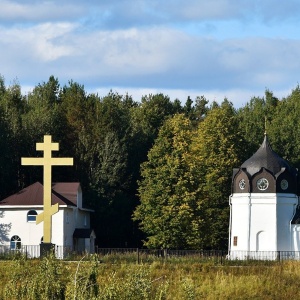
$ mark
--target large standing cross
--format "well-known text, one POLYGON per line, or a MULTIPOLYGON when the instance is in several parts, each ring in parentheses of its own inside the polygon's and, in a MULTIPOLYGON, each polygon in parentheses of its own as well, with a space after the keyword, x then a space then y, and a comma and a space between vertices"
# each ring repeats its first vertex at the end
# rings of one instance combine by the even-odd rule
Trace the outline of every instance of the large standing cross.
POLYGON ((36 220, 36 224, 38 224, 44 220, 43 237, 43 243, 51 243, 52 219, 52 215, 58 212, 59 208, 59 204, 51 205, 51 200, 52 170, 52 166, 73 165, 73 158, 52 158, 52 151, 59 151, 59 143, 52 143, 52 139, 51 135, 44 135, 44 143, 36 143, 36 151, 44 151, 44 157, 38 158, 21 158, 21 165, 38 165, 44 167, 43 172, 43 185, 44 211, 37 216, 36 220))

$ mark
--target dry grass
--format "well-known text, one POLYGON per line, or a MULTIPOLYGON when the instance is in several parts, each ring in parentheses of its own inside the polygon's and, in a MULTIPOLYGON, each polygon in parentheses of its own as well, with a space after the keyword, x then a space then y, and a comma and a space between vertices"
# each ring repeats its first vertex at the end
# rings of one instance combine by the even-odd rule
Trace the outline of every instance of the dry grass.
POLYGON ((300 262, 296 261, 272 262, 254 262, 238 265, 234 262, 223 265, 217 265, 206 263, 200 263, 195 260, 186 259, 162 261, 154 261, 147 263, 138 264, 134 262, 111 262, 99 263, 94 257, 92 260, 83 262, 62 262, 49 259, 46 263, 40 260, 6 261, 0 261, 0 299, 14 299, 14 294, 5 293, 9 287, 24 291, 23 283, 27 282, 28 287, 32 287, 32 294, 24 295, 23 299, 34 299, 37 292, 37 285, 33 280, 39 280, 38 284, 44 285, 44 290, 49 283, 46 277, 43 283, 43 273, 45 268, 49 268, 47 277, 62 283, 54 288, 62 290, 61 299, 148 299, 180 300, 185 299, 206 299, 210 300, 219 299, 296 299, 300 298, 299 282, 300 278, 300 262), (73 284, 76 275, 76 285, 73 284))

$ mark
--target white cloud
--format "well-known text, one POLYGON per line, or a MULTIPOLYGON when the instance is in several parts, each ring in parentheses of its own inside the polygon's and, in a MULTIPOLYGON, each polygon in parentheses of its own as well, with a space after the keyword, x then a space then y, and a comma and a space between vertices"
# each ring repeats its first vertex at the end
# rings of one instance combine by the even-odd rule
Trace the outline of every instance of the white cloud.
POLYGON ((184 101, 188 95, 207 95, 211 99, 235 98, 234 102, 239 103, 239 97, 247 100, 258 92, 263 94, 266 87, 274 91, 285 91, 299 81, 299 67, 300 42, 297 33, 294 29, 293 39, 289 37, 293 27, 287 21, 292 20, 299 10, 293 0, 287 0, 285 8, 280 4, 271 6, 272 1, 224 0, 153 1, 135 0, 87 1, 72 0, 58 1, 0 0, 0 67, 0 73, 9 80, 18 77, 21 84, 30 86, 47 80, 50 75, 57 76, 61 82, 66 83, 72 79, 92 89, 104 87, 117 87, 122 91, 128 89, 128 94, 132 91, 159 91, 181 95, 184 101), (280 15, 280 6, 284 15, 280 15), (264 25, 261 20, 266 20, 264 25), (273 20, 279 20, 278 24, 273 20))
POLYGON ((64 56, 71 55, 72 50, 65 41, 60 41, 59 38, 64 38, 70 31, 74 29, 74 25, 66 23, 57 23, 55 24, 46 23, 28 28, 14 28, 10 29, 0 28, 0 44, 2 51, 0 50, 2 56, 1 60, 3 65, 14 63, 18 61, 26 60, 28 63, 33 65, 42 61, 43 62, 52 61, 64 56))
POLYGON ((60 1, 56 3, 53 1, 33 1, 33 3, 26 3, 26 1, 20 1, 20 2, 4 0, 0 0, 0 19, 2 22, 7 21, 13 21, 19 23, 23 21, 29 21, 34 22, 39 21, 43 22, 56 20, 67 19, 78 17, 83 15, 86 6, 77 6, 70 4, 65 4, 60 1))
POLYGON ((108 31, 79 32, 76 24, 66 23, 46 23, 29 28, 0 29, 0 60, 2 68, 6 70, 13 67, 10 73, 13 77, 18 76, 20 72, 30 74, 35 70, 40 75, 48 76, 52 74, 59 77, 91 82, 95 84, 102 82, 106 87, 109 83, 113 85, 144 86, 154 87, 198 89, 230 89, 238 87, 248 89, 254 85, 258 88, 262 88, 277 84, 281 86, 292 81, 297 81, 300 64, 298 59, 300 52, 300 41, 268 39, 263 38, 257 39, 235 39, 220 41, 192 36, 185 34, 181 31, 167 28, 135 29, 108 31), (31 70, 25 70, 23 65, 30 66, 31 70))

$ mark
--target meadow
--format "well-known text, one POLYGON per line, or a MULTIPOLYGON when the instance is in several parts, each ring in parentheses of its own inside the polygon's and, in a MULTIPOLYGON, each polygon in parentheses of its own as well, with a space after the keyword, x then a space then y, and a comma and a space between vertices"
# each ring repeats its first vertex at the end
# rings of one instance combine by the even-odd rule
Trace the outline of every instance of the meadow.
POLYGON ((219 261, 202 261, 196 257, 175 258, 161 259, 154 257, 142 260, 138 263, 129 255, 107 255, 102 257, 96 256, 84 257, 78 261, 62 261, 50 256, 42 259, 29 260, 22 256, 9 260, 0 260, 0 299, 84 299, 105 299, 125 300, 146 299, 153 300, 164 299, 168 300, 191 299, 293 299, 300 298, 299 282, 300 278, 300 262, 296 261, 223 261, 221 265, 219 261))

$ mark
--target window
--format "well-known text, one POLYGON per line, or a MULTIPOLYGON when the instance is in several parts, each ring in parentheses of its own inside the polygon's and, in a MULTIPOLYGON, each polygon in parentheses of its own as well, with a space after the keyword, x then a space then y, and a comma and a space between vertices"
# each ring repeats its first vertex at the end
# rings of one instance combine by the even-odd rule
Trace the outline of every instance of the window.
POLYGON ((27 222, 35 222, 36 220, 37 212, 34 210, 30 210, 27 214, 27 222))
POLYGON ((269 183, 267 179, 265 178, 261 178, 257 180, 257 186, 259 190, 263 191, 268 189, 269 183))
POLYGON ((21 238, 19 236, 15 235, 11 238, 10 245, 10 249, 13 250, 17 250, 21 248, 21 238))
POLYGON ((233 242, 233 246, 237 246, 238 238, 237 236, 234 236, 233 242))

